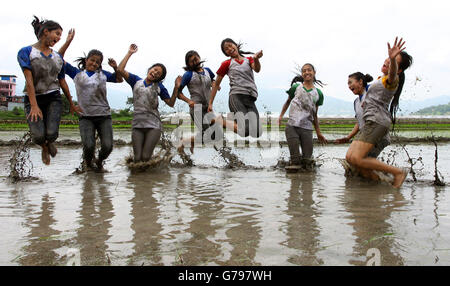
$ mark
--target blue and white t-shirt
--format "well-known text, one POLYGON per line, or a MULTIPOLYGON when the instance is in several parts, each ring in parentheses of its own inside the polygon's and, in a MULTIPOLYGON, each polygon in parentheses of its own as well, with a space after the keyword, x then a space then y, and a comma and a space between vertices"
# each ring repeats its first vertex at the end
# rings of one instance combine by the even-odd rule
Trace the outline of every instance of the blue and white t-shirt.
POLYGON ((190 94, 191 100, 198 104, 202 104, 203 105, 208 106, 211 92, 211 86, 215 76, 213 72, 209 68, 205 67, 202 72, 188 71, 184 73, 179 90, 181 92, 185 86, 187 86, 190 94))
POLYGON ((110 115, 110 107, 107 98, 106 82, 116 82, 116 73, 112 73, 102 70, 98 70, 93 72, 89 71, 81 70, 65 62, 65 73, 71 77, 74 81, 77 93, 77 101, 83 111, 81 116, 105 116, 110 115))
MULTIPOLYGON (((18 53, 17 59, 22 70, 26 69, 31 70, 33 78, 33 83, 36 95, 47 94, 56 91, 60 89, 59 79, 63 79, 65 77, 64 70, 64 61, 60 54, 52 50, 51 54, 49 56, 45 56, 41 51, 32 46, 28 46, 21 49, 18 53)), ((26 86, 23 93, 27 94, 26 86)))
POLYGON ((162 129, 162 125, 158 108, 159 103, 158 98, 159 97, 163 100, 171 98, 167 90, 162 83, 152 83, 148 85, 145 80, 136 75, 129 73, 128 84, 132 87, 133 93, 133 99, 134 111, 132 124, 132 128, 153 128, 162 129))

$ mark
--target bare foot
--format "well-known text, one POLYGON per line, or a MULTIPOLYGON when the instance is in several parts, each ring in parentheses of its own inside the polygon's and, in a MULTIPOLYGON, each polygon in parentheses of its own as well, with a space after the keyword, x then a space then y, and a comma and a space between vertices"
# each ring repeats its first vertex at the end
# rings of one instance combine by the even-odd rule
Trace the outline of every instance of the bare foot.
POLYGON ((407 176, 407 171, 406 173, 403 169, 401 173, 394 176, 394 180, 392 184, 394 188, 400 188, 402 185, 407 176))
POLYGON ((50 163, 50 157, 47 145, 46 144, 42 146, 42 151, 41 155, 42 157, 42 161, 45 165, 49 165, 50 163))
POLYGON ((49 155, 50 153, 51 157, 55 157, 57 153, 57 149, 53 143, 52 142, 48 142, 47 144, 49 155))

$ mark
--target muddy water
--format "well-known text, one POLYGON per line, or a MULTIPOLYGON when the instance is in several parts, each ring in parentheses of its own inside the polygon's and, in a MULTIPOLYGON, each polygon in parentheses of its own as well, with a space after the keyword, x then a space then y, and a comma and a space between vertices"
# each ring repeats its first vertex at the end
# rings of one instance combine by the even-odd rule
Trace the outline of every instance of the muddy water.
MULTIPOLYGON (((253 148, 231 148, 246 166, 230 169, 217 151, 210 147, 197 148, 191 157, 195 166, 182 169, 178 164, 171 167, 138 173, 130 172, 124 160, 131 152, 131 146, 116 147, 105 165, 106 173, 89 172, 77 175, 72 173, 80 164, 81 148, 61 147, 49 167, 40 163, 40 151, 33 147, 30 151, 30 157, 33 162, 32 176, 38 179, 13 183, 8 178, 8 161, 13 153, 12 146, 0 147, 0 227, 2 228, 0 258, 0 265, 66 265, 74 253, 81 265, 364 265, 376 258, 383 265, 450 265, 450 187, 433 187, 434 171, 434 144, 409 145, 405 146, 412 158, 423 158, 415 166, 418 181, 414 182, 410 175, 401 190, 395 190, 385 183, 374 183, 358 178, 345 178, 343 169, 335 158, 344 158, 347 146, 315 146, 314 153, 319 166, 315 171, 287 175, 283 169, 273 168, 280 158, 288 159, 287 147, 253 148)), ((438 167, 448 186, 450 179, 450 143, 438 144, 439 156, 438 167)), ((407 157, 400 146, 394 145, 387 148, 382 156, 400 166, 408 167, 407 157)), ((182 162, 176 155, 173 162, 182 162)))

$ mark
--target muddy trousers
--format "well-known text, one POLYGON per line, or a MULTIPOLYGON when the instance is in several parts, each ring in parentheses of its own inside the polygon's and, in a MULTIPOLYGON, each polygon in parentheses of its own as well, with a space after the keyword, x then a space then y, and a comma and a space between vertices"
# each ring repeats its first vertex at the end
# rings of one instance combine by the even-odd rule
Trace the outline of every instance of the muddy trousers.
POLYGON ((160 138, 161 134, 161 130, 153 128, 132 128, 132 141, 134 157, 134 162, 139 162, 146 161, 150 160, 154 150, 160 138))
POLYGON ((307 163, 312 160, 313 148, 313 131, 289 125, 286 126, 285 132, 290 154, 291 165, 299 165, 307 163), (302 155, 300 152, 300 146, 301 147, 302 155))
POLYGON ((260 137, 262 134, 262 127, 260 121, 259 113, 257 109, 255 104, 256 98, 250 95, 246 94, 229 94, 229 108, 232 113, 234 113, 234 121, 237 122, 238 128, 238 135, 245 137, 250 136, 256 138, 260 137))
MULTIPOLYGON (((53 143, 58 138, 59 132, 59 128, 63 106, 62 103, 62 98, 58 91, 56 91, 48 94, 36 95, 36 100, 40 110, 42 111, 43 118, 38 118, 38 120, 32 122, 30 117, 27 121, 30 129, 32 140, 35 144, 42 145, 48 142, 53 143)), ((24 100, 25 106, 25 110, 27 117, 31 110, 31 105, 28 96, 25 96, 24 100)))
POLYGON ((79 121, 79 127, 83 149, 83 158, 86 163, 90 164, 95 156, 95 151, 96 139, 95 135, 97 131, 101 146, 98 156, 98 160, 102 162, 109 156, 112 151, 113 147, 113 133, 111 116, 90 116, 88 117, 81 117, 79 121))

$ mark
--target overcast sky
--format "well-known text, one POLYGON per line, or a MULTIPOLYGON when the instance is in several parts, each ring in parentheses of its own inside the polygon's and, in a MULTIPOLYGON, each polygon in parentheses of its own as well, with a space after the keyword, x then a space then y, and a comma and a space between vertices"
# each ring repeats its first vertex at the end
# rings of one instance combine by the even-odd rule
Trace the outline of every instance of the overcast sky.
MULTIPOLYGON (((14 0, 2 2, 0 13, 0 73, 18 75, 18 91, 23 90, 24 76, 17 62, 17 53, 19 49, 37 42, 31 24, 33 15, 56 21, 64 28, 62 40, 55 47, 56 51, 63 43, 70 28, 76 28, 76 36, 64 59, 72 64, 75 59, 94 48, 102 51, 105 58, 103 65, 105 70, 110 70, 106 59, 113 56, 118 62, 122 59, 131 43, 136 43, 140 49, 130 60, 127 66, 128 71, 144 77, 148 67, 157 62, 165 64, 168 71, 164 84, 171 93, 176 75, 183 75, 184 55, 189 49, 197 50, 202 58, 208 61, 204 64, 216 72, 222 61, 226 60, 220 49, 221 40, 227 37, 244 43, 244 50, 256 51, 263 49, 262 71, 254 76, 259 90, 258 106, 266 105, 268 110, 279 112, 286 98, 285 90, 289 87, 296 65, 308 62, 315 65, 318 78, 327 84, 323 89, 325 95, 351 101, 355 98, 347 87, 348 74, 358 71, 377 76, 387 55, 387 42, 394 40, 397 35, 405 38, 407 50, 414 58, 414 65, 406 72, 407 81, 401 98, 418 100, 450 94, 450 38, 449 1, 410 1, 333 1, 325 0, 303 1, 237 1, 233 0, 223 1, 170 1, 71 1, 51 2, 14 0)), ((113 108, 125 107, 126 96, 131 96, 131 89, 128 84, 108 84, 109 101, 113 108)), ((216 98, 217 104, 228 110, 228 78, 221 83, 223 88, 216 98)), ((75 98, 76 94, 71 78, 65 77, 75 98)))

